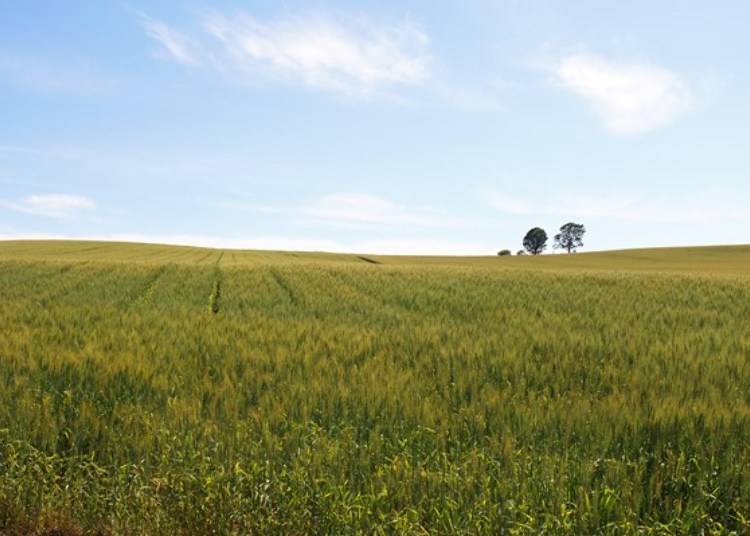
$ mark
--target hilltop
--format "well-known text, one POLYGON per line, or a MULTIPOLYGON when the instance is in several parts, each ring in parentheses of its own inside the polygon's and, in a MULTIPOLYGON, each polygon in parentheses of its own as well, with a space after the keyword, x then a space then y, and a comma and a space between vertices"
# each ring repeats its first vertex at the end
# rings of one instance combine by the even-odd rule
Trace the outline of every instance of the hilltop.
POLYGON ((104 242, 0 242, 0 534, 247 534, 288 533, 515 534, 750 533, 750 402, 748 317, 750 246, 634 250, 531 257, 419 257, 235 250, 104 242))
POLYGON ((750 275, 750 245, 709 246, 630 249, 585 253, 514 257, 480 256, 407 256, 310 252, 220 249, 185 246, 120 242, 50 240, 28 240, 24 241, 0 241, 0 260, 47 261, 121 262, 155 264, 209 265, 219 263, 224 266, 267 264, 332 263, 402 265, 434 265, 555 270, 704 273, 750 275))

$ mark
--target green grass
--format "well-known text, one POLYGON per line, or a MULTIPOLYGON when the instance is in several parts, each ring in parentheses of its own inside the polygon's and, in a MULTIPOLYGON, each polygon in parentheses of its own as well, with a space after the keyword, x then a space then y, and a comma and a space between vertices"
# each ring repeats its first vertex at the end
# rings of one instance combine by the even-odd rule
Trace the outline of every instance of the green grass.
POLYGON ((750 246, 625 251, 531 258, 428 258, 240 251, 94 242, 4 242, 0 252, 0 534, 22 534, 47 528, 120 534, 374 533, 727 534, 750 533, 750 246))

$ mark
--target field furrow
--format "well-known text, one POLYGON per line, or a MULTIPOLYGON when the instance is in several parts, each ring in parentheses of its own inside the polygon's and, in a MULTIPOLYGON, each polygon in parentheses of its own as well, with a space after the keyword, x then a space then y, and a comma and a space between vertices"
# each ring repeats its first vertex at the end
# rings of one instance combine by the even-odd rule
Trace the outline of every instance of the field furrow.
MULTIPOLYGON (((638 534, 750 533, 750 333, 750 279, 741 273, 587 270, 472 265, 385 258, 378 266, 353 256, 222 251, 160 246, 75 243, 60 263, 51 254, 20 243, 0 252, 0 532, 26 522, 36 527, 64 511, 74 526, 90 532, 161 534, 367 533, 378 524, 406 534, 638 534)), ((678 262, 667 253, 663 264, 678 262)))
POLYGON ((162 277, 167 273, 168 267, 166 265, 158 268, 149 275, 141 291, 132 303, 135 305, 143 304, 147 305, 151 303, 157 285, 162 277))
POLYGON ((287 277, 281 273, 279 269, 271 269, 270 273, 275 282, 281 290, 287 302, 293 307, 299 307, 301 299, 299 294, 290 284, 287 277))

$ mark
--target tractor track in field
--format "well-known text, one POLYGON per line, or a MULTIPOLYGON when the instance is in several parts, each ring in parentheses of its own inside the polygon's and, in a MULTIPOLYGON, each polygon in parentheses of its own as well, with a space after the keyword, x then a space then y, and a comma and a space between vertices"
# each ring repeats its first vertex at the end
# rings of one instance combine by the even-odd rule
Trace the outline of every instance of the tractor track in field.
MULTIPOLYGON (((215 253, 214 251, 210 251, 195 261, 195 263, 199 265, 201 264, 207 259, 215 253)), ((218 260, 217 263, 218 265, 218 260)))
POLYGON ((219 276, 214 282, 211 293, 210 292, 208 307, 211 314, 215 315, 219 313, 221 306, 221 280, 219 276))
POLYGON ((143 289, 137 298, 133 302, 134 305, 141 304, 150 304, 157 284, 167 271, 168 267, 165 265, 156 270, 147 281, 143 289))
POLYGON ((364 287, 349 275, 338 271, 329 271, 330 275, 336 279, 338 283, 347 287, 369 300, 396 313, 403 313, 413 315, 417 314, 414 310, 394 301, 388 299, 370 289, 364 287))
POLYGON ((291 304, 291 305, 296 306, 299 304, 299 298, 284 277, 275 269, 271 269, 270 272, 273 279, 283 292, 291 304))
POLYGON ((378 261, 364 256, 358 256, 356 257, 366 263, 377 265, 381 264, 382 263, 378 261))
POLYGON ((221 251, 214 265, 214 270, 215 274, 213 287, 209 297, 208 307, 211 314, 215 315, 219 313, 221 308, 222 286, 222 273, 220 267, 219 267, 225 252, 221 251))
POLYGON ((99 245, 97 246, 93 246, 67 251, 63 251, 56 254, 57 255, 76 255, 82 253, 87 253, 93 251, 100 250, 110 246, 106 245, 99 245))

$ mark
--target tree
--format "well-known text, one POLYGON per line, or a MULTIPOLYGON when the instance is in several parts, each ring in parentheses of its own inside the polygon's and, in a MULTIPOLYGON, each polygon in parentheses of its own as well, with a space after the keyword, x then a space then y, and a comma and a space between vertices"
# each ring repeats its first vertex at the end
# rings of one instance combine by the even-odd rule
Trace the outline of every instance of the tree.
POLYGON ((511 255, 511 251, 507 249, 503 249, 498 252, 498 256, 509 256, 511 255))
POLYGON ((517 256, 521 256, 526 255, 526 254, 525 250, 521 249, 519 250, 518 250, 516 254, 517 256))
POLYGON ((568 254, 583 246, 582 239, 586 231, 584 225, 570 222, 562 226, 559 233, 554 236, 554 247, 558 249, 565 249, 568 254))
POLYGON ((546 247, 548 238, 546 231, 540 228, 536 227, 528 231, 523 240, 523 246, 531 255, 538 255, 542 253, 546 247))

